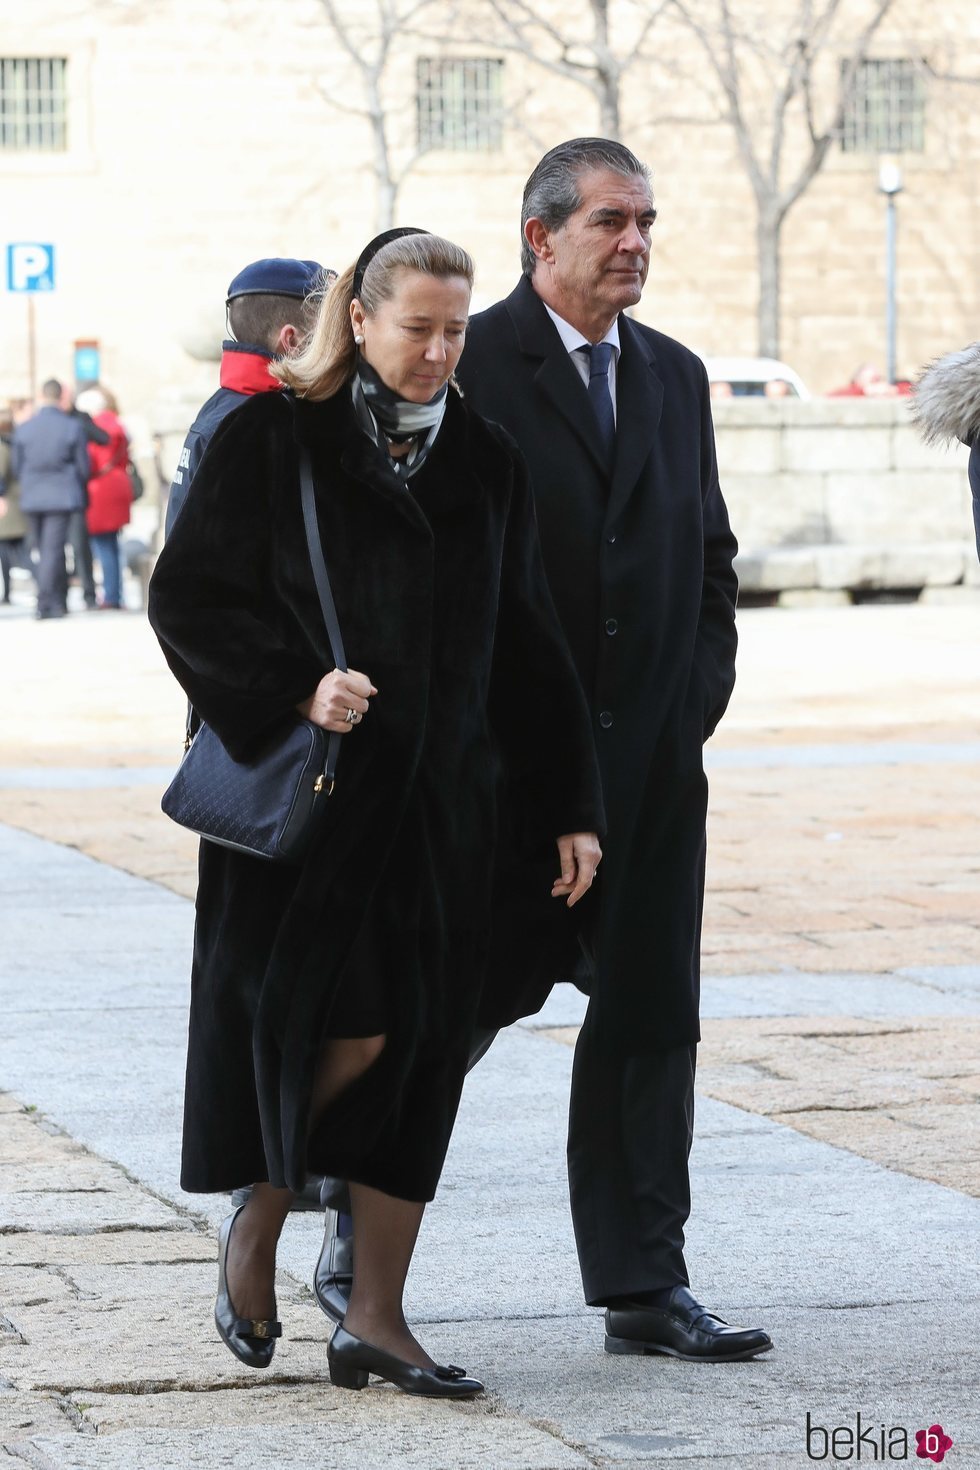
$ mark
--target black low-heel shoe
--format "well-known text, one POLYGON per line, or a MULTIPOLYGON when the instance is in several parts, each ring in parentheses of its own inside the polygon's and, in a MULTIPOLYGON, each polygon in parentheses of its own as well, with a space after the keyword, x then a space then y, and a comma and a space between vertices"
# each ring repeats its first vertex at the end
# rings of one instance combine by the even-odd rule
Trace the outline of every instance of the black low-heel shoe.
POLYGON ((357 1390, 365 1388, 371 1374, 390 1382, 407 1394, 447 1398, 469 1398, 484 1391, 484 1386, 479 1380, 467 1376, 463 1369, 450 1365, 429 1369, 415 1366, 357 1338, 342 1326, 338 1326, 328 1346, 328 1364, 331 1381, 334 1386, 357 1390))
POLYGON ((327 1207, 325 1214, 325 1227, 324 1240, 314 1274, 313 1289, 316 1300, 324 1313, 336 1323, 342 1323, 349 1304, 353 1278, 352 1241, 351 1237, 341 1237, 338 1232, 338 1211, 327 1207))
POLYGON ((251 1367, 264 1368, 270 1366, 275 1350, 275 1339, 282 1336, 281 1322, 273 1319, 245 1319, 238 1316, 228 1292, 226 1273, 227 1252, 231 1233, 243 1205, 225 1219, 220 1228, 218 1261, 219 1269, 218 1291, 214 1314, 215 1325, 222 1339, 235 1356, 251 1367))

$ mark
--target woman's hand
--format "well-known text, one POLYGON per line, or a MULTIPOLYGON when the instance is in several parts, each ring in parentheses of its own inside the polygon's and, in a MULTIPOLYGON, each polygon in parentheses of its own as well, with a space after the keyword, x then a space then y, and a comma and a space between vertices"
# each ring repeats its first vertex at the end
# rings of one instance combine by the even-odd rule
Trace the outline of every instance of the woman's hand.
POLYGON ((299 713, 313 724, 334 733, 346 734, 359 723, 369 708, 369 701, 378 691, 366 675, 352 669, 345 672, 335 670, 323 677, 311 697, 295 707, 299 713))
POLYGON ((571 834, 559 837, 557 843, 561 866, 561 876, 553 883, 552 897, 566 897, 569 909, 582 898, 591 886, 596 869, 602 856, 597 834, 591 832, 571 834))

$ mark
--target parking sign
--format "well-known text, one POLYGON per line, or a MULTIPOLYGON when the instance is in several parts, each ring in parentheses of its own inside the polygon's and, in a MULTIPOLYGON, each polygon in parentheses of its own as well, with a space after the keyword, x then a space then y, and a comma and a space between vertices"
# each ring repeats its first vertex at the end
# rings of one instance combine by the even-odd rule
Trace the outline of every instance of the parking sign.
POLYGON ((21 242, 7 244, 7 289, 12 292, 27 293, 49 292, 55 289, 55 246, 50 243, 21 242))

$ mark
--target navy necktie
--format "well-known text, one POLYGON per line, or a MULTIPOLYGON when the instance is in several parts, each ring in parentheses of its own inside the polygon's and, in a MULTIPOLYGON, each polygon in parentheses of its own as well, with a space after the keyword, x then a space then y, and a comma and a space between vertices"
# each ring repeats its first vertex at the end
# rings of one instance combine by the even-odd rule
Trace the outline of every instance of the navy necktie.
POLYGON ((616 428, 614 411, 609 382, 609 366, 614 349, 611 343, 605 341, 589 346, 582 346, 578 350, 589 355, 589 377, 588 392, 599 426, 601 439, 606 452, 607 460, 611 462, 614 454, 616 428))

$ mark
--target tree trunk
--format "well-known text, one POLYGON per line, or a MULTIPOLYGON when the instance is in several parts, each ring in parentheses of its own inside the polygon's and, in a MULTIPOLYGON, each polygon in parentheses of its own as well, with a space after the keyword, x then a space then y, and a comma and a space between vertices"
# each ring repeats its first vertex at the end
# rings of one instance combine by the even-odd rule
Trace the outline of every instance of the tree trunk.
POLYGON ((609 0, 591 0, 594 32, 593 44, 596 61, 595 88, 600 110, 600 131, 602 136, 619 141, 621 125, 620 100, 620 79, 619 72, 611 56, 609 38, 609 0))
POLYGON ((601 136, 618 141, 620 137, 621 125, 620 102, 618 79, 599 75, 600 126, 601 136))
POLYGON ((764 357, 780 358, 781 308, 781 235, 782 219, 777 211, 759 204, 757 227, 757 245, 759 288, 758 311, 758 355, 764 357))
POLYGON ((379 175, 377 182, 378 197, 377 214, 377 234, 393 227, 397 194, 397 185, 391 178, 379 175))
POLYGON ((398 185, 393 175, 387 137, 385 112, 380 86, 380 76, 375 76, 369 84, 369 104, 377 195, 377 232, 381 233, 393 226, 398 185))

